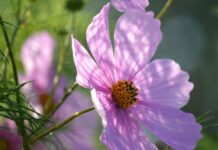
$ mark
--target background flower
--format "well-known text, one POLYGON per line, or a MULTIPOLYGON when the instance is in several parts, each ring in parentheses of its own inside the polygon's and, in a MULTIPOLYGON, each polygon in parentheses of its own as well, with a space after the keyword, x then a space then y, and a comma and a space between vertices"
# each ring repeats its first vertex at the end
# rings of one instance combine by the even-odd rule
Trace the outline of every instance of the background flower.
POLYGON ((5 129, 1 128, 0 131, 0 149, 3 150, 22 150, 22 138, 15 132, 11 130, 7 129, 5 129))
MULTIPOLYGON (((29 100, 32 104, 35 109, 40 113, 45 113, 45 106, 48 100, 52 88, 54 76, 53 61, 52 62, 53 56, 55 43, 49 33, 45 32, 41 32, 35 34, 29 38, 27 40, 24 44, 22 50, 22 58, 25 70, 25 74, 20 76, 20 83, 30 81, 23 89, 24 92, 29 100)), ((78 147, 81 149, 94 149, 94 145, 92 140, 95 130, 96 120, 94 112, 92 112, 75 120, 62 129, 61 129, 50 136, 51 140, 47 138, 33 146, 33 149, 38 149, 43 145, 49 149, 54 146, 60 149, 77 149, 78 147)), ((76 112, 91 106, 90 99, 79 91, 75 91, 66 101, 56 112, 51 119, 55 122, 58 123, 66 119, 76 112)), ((67 86, 67 80, 62 76, 58 85, 55 91, 54 96, 48 110, 50 110, 57 104, 60 99, 64 94, 64 90, 67 86)))

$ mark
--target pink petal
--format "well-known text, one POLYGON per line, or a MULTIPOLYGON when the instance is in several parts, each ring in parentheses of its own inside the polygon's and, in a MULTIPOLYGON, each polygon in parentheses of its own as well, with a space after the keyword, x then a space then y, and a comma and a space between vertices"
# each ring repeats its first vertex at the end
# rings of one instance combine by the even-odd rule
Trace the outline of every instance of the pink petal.
POLYGON ((127 80, 132 78, 153 56, 159 43, 160 43, 162 36, 160 29, 160 21, 154 18, 153 13, 149 12, 133 11, 129 11, 122 15, 119 19, 116 25, 114 37, 115 39, 115 56, 117 75, 119 79, 125 79, 127 80))
POLYGON ((132 108, 132 115, 138 119, 144 126, 144 127, 148 129, 155 135, 164 142, 166 143, 173 148, 177 150, 193 150, 197 142, 202 136, 200 133, 201 129, 200 125, 196 123, 194 116, 191 114, 183 112, 180 110, 176 108, 164 105, 153 104, 151 103, 139 102, 140 104, 135 107, 132 108))
POLYGON ((109 149, 114 150, 123 150, 121 149, 129 150, 138 149, 153 150, 157 150, 156 146, 146 138, 144 133, 135 119, 129 116, 128 111, 120 109, 114 106, 114 105, 110 97, 110 95, 100 92, 93 90, 92 91, 92 96, 93 102, 97 111, 100 115, 102 119, 104 128, 104 130, 101 136, 101 140, 109 149))
MULTIPOLYGON (((29 82, 25 84, 21 89, 22 91, 25 95, 30 103, 38 113, 42 113, 43 112, 41 104, 40 104, 38 95, 41 90, 39 91, 40 90, 33 85, 38 83, 34 83, 36 82, 31 80, 33 79, 31 79, 27 76, 22 74, 19 74, 19 81, 20 83, 29 82)), ((50 91, 45 90, 47 91, 42 92, 44 93, 48 93, 50 91)), ((35 114, 34 116, 39 116, 35 114)), ((45 86, 47 86, 46 84, 45 86)))
POLYGON ((103 126, 106 126, 107 125, 106 114, 106 113, 110 113, 109 112, 114 110, 115 108, 114 102, 112 101, 111 96, 110 94, 101 92, 96 90, 97 89, 93 89, 91 92, 91 95, 93 103, 96 109, 96 110, 101 117, 102 119, 103 126))
POLYGON ((46 78, 49 74, 52 67, 53 55, 53 53, 55 45, 53 38, 51 37, 49 33, 45 32, 40 32, 35 34, 29 38, 27 40, 24 44, 22 48, 22 61, 27 75, 30 76, 38 77, 38 79, 42 78, 46 78))
POLYGON ((193 84, 188 81, 189 80, 189 76, 187 72, 182 71, 180 67, 177 63, 172 60, 168 59, 158 59, 145 66, 133 79, 135 83, 139 88, 141 92, 139 94, 139 99, 147 101, 151 101, 152 103, 156 103, 170 106, 180 108, 187 104, 187 103, 189 99, 190 93, 193 88, 193 84))
POLYGON ((111 0, 112 5, 118 10, 122 12, 128 11, 132 9, 144 10, 149 4, 148 0, 111 0))
POLYGON ((32 85, 33 80, 32 82, 30 78, 29 80, 29 77, 24 74, 20 74, 18 75, 19 81, 19 83, 22 84, 26 82, 27 82, 22 88, 23 92, 26 94, 31 93, 33 89, 33 83, 32 85))
POLYGON ((72 37, 72 41, 73 55, 74 61, 77 71, 77 75, 76 79, 77 83, 84 87, 91 88, 95 88, 101 91, 105 91, 105 92, 109 91, 110 83, 105 77, 104 75, 97 65, 91 57, 86 50, 77 40, 72 37))
POLYGON ((110 6, 109 4, 108 4, 104 6, 99 14, 94 17, 93 20, 89 26, 88 26, 86 34, 87 42, 94 58, 96 61, 96 62, 100 67, 102 71, 105 75, 111 82, 114 81, 113 69, 114 61, 113 51, 110 39, 109 31, 108 14, 110 6))

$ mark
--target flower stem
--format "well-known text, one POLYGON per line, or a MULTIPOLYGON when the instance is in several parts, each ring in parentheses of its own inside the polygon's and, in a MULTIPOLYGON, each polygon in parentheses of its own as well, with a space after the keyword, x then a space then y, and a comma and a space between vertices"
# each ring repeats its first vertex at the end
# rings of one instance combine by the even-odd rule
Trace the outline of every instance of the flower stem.
POLYGON ((167 145, 166 144, 165 150, 169 150, 169 146, 167 145))
MULTIPOLYGON (((53 98, 55 93, 55 91, 59 83, 61 77, 61 73, 63 68, 63 64, 65 60, 66 54, 66 50, 69 46, 70 42, 70 36, 71 32, 75 31, 74 30, 75 22, 75 17, 74 12, 72 16, 71 22, 68 28, 70 28, 67 30, 69 30, 68 34, 66 36, 64 43, 63 49, 61 50, 60 59, 58 64, 56 73, 53 80, 53 86, 51 90, 50 95, 45 106, 45 110, 44 110, 45 112, 43 113, 47 114, 52 103, 53 98)), ((55 111, 57 110, 56 108, 55 111)))
MULTIPOLYGON (((6 29, 4 25, 3 19, 2 18, 0 14, 0 24, 2 28, 6 44, 8 48, 9 55, 12 65, 13 75, 15 83, 15 85, 19 86, 18 79, 17 70, 14 57, 9 39, 6 29)), ((23 138, 23 142, 24 150, 28 150, 30 149, 28 143, 26 132, 24 124, 24 120, 21 112, 20 115, 21 119, 19 121, 18 119, 16 123, 18 126, 20 131, 23 138)), ((19 91, 17 91, 16 94, 16 100, 18 104, 21 104, 21 102, 19 98, 19 91)))
MULTIPOLYGON (((13 45, 14 45, 15 38, 19 29, 20 29, 21 24, 26 20, 26 17, 25 17, 27 13, 32 7, 32 5, 31 5, 28 7, 26 9, 23 14, 22 16, 21 13, 21 0, 19 0, 17 6, 18 4, 18 8, 16 14, 15 12, 16 21, 16 25, 14 25, 15 28, 12 34, 10 42, 11 48, 12 49, 13 49, 13 45)), ((2 71, 4 73, 3 78, 5 79, 7 71, 7 60, 4 64, 2 71)), ((8 58, 8 55, 9 53, 7 48, 5 57, 8 58)))
POLYGON ((156 18, 161 19, 166 13, 168 11, 174 0, 168 0, 165 4, 161 11, 160 11, 156 17, 156 18))
POLYGON ((59 129, 74 119, 80 116, 81 115, 91 111, 94 110, 94 107, 92 107, 87 109, 86 109, 79 112, 77 112, 67 119, 62 122, 62 123, 55 125, 52 127, 51 127, 47 130, 46 130, 38 135, 35 136, 30 139, 30 143, 33 143, 42 138, 46 136, 52 132, 59 129))
POLYGON ((20 17, 21 7, 21 0, 18 0, 17 4, 17 8, 16 17, 18 21, 20 17))
POLYGON ((4 23, 1 16, 0 17, 0 22, 3 32, 5 39, 5 41, 7 45, 9 52, 9 56, 11 60, 12 64, 13 73, 16 86, 17 84, 18 86, 18 80, 17 71, 15 63, 15 61, 11 47, 9 39, 7 33, 6 29, 4 25, 4 23))
POLYGON ((75 83, 69 88, 68 88, 64 95, 59 102, 51 112, 51 113, 48 114, 48 118, 51 118, 56 111, 57 109, 58 111, 58 109, 65 101, 71 94, 76 88, 78 85, 79 84, 75 83))

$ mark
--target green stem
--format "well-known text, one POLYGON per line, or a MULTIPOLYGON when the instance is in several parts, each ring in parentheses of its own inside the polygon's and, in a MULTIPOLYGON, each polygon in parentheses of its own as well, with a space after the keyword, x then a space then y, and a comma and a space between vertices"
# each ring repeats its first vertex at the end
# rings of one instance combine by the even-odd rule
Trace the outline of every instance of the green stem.
POLYGON ((213 110, 211 109, 207 111, 196 118, 196 121, 199 123, 203 122, 201 121, 204 120, 207 116, 208 118, 209 114, 211 114, 213 110))
POLYGON ((9 51, 9 55, 10 59, 11 59, 13 72, 14 78, 16 85, 18 85, 18 79, 16 65, 15 66, 15 61, 11 47, 9 39, 7 33, 6 29, 4 25, 4 23, 1 16, 0 17, 0 23, 2 27, 3 32, 5 39, 5 41, 7 45, 9 51))
MULTIPOLYGON (((16 34, 17 34, 19 27, 21 23, 20 15, 21 9, 21 0, 18 0, 17 5, 17 10, 15 14, 16 20, 17 22, 16 23, 14 33, 13 31, 12 36, 10 41, 11 49, 12 49, 16 34)), ((6 75, 6 71, 7 73, 6 69, 7 63, 5 63, 4 66, 3 70, 4 69, 3 73, 4 71, 4 78, 6 75)), ((8 50, 6 53, 6 57, 8 57, 8 52, 9 54, 8 50)))
MULTIPOLYGON (((17 70, 16 66, 15 61, 11 47, 11 46, 8 35, 6 29, 4 25, 3 19, 2 18, 0 14, 0 22, 3 32, 5 39, 6 44, 8 48, 9 56, 11 60, 12 65, 13 75, 15 82, 15 84, 18 86, 19 85, 18 80, 17 70)), ((28 141, 25 128, 24 125, 24 120, 22 114, 20 114, 20 115, 22 119, 17 121, 17 125, 19 125, 19 129, 22 135, 23 139, 24 150, 28 150, 30 149, 28 145, 28 141)), ((16 96, 17 103, 20 104, 21 102, 19 98, 19 91, 17 91, 16 96)))
MULTIPOLYGON (((17 33, 20 25, 21 23, 20 19, 18 17, 17 21, 14 32, 13 31, 12 37, 10 42, 11 50, 17 33)), ((6 75, 7 70, 6 72, 7 66, 7 61, 4 65, 3 71, 4 69, 3 73, 4 71, 4 77, 5 79, 6 75)), ((11 52, 7 51, 6 54, 6 58, 8 58, 8 54, 11 52)))
POLYGON ((59 108, 71 94, 76 88, 78 85, 79 84, 75 83, 69 88, 68 88, 64 95, 59 102, 51 112, 48 116, 48 118, 51 118, 56 111, 56 110, 60 109, 59 108))
POLYGON ((167 145, 166 144, 165 150, 169 150, 169 146, 167 145))
POLYGON ((156 18, 161 19, 166 13, 168 11, 174 0, 168 0, 165 4, 164 6, 160 12, 156 17, 156 18))
MULTIPOLYGON (((61 51, 60 58, 60 60, 57 67, 57 71, 54 78, 53 83, 53 87, 52 87, 50 95, 45 106, 45 110, 44 113, 47 114, 52 103, 55 91, 57 87, 61 77, 62 67, 63 69, 63 64, 65 60, 66 54, 66 50, 68 47, 70 43, 70 37, 69 39, 71 32, 73 32, 75 24, 75 17, 74 13, 72 17, 71 24, 69 26, 69 34, 67 34, 67 35, 64 42, 64 47, 61 51)), ((56 112, 56 109, 55 110, 56 112)))
POLYGON ((21 0, 18 0, 17 4, 17 8, 16 17, 18 21, 20 17, 21 7, 21 0))
POLYGON ((46 103, 45 106, 44 114, 48 114, 49 113, 49 109, 52 103, 54 97, 55 91, 57 87, 61 77, 62 67, 63 69, 63 63, 65 59, 65 54, 66 52, 64 48, 61 52, 62 52, 60 56, 60 62, 59 62, 57 67, 57 71, 54 77, 53 84, 49 98, 48 98, 46 103))
POLYGON ((18 20, 17 21, 16 26, 14 31, 12 35, 11 42, 12 47, 13 46, 16 35, 20 26, 22 22, 20 19, 18 20))
MULTIPOLYGON (((31 3, 26 9, 23 14, 24 15, 20 15, 21 5, 21 0, 18 1, 18 6, 17 13, 15 13, 16 18, 17 22, 16 21, 15 29, 12 34, 11 40, 10 41, 11 49, 12 49, 15 39, 17 33, 19 28, 23 21, 25 21, 26 18, 25 17, 27 13, 32 7, 31 3), (22 19, 21 16, 24 16, 22 19)), ((4 63, 3 70, 2 72, 4 73, 3 78, 5 79, 7 71, 6 68, 7 70, 7 61, 4 63)), ((6 58, 8 58, 8 53, 10 52, 6 51, 6 58)))
POLYGON ((94 107, 90 107, 92 108, 89 108, 79 112, 77 112, 67 119, 62 122, 62 123, 55 125, 52 127, 51 127, 47 130, 43 132, 38 135, 35 136, 30 139, 30 143, 33 143, 42 138, 46 136, 54 131, 59 129, 65 125, 70 122, 74 119, 80 116, 81 115, 91 111, 94 110, 94 107))

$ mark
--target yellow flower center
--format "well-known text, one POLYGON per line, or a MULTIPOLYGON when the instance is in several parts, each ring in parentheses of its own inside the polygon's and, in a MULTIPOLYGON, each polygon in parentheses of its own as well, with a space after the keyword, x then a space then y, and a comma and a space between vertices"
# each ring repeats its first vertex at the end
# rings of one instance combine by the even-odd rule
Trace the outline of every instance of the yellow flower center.
POLYGON ((0 150, 10 150, 11 148, 10 149, 10 144, 5 140, 4 139, 0 139, 0 150))
POLYGON ((115 102, 118 107, 123 108, 128 108, 137 102, 137 98, 136 97, 138 93, 138 90, 133 83, 134 82, 129 81, 125 80, 127 81, 119 80, 117 83, 112 86, 112 98, 114 102, 115 102))

